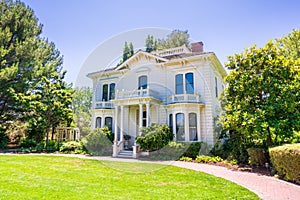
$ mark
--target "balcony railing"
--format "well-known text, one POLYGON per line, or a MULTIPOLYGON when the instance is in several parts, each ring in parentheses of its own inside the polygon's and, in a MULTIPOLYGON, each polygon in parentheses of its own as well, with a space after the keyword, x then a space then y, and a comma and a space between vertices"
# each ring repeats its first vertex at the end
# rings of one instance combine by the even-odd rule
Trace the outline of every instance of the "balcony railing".
POLYGON ((167 100, 167 104, 180 103, 200 103, 200 95, 198 94, 176 94, 169 96, 167 100))
POLYGON ((114 108, 114 107, 113 103, 104 101, 99 101, 101 102, 95 102, 95 109, 110 109, 114 108))
POLYGON ((159 99, 159 93, 152 90, 148 88, 144 89, 132 90, 128 91, 128 90, 117 91, 116 99, 127 99, 136 98, 149 97, 153 97, 159 99))

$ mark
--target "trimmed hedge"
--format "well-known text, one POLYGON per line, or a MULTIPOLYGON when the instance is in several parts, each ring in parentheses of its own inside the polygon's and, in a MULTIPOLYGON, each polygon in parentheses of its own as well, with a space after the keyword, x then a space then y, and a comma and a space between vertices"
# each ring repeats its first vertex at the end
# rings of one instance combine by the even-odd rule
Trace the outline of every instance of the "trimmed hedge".
POLYGON ((296 183, 300 184, 300 143, 296 144, 291 144, 275 147, 269 149, 270 157, 270 159, 278 174, 280 176, 284 179, 288 181, 296 182, 296 183))

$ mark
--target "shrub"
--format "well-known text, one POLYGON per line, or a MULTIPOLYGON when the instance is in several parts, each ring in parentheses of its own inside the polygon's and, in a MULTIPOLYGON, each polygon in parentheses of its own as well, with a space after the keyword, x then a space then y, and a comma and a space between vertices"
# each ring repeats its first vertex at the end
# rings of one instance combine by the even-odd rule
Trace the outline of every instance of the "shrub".
POLYGON ((201 163, 210 163, 208 162, 214 163, 223 162, 224 160, 218 156, 209 156, 201 155, 196 157, 196 162, 201 163))
POLYGON ((150 158, 157 160, 177 160, 183 155, 187 148, 185 144, 183 143, 176 142, 172 141, 173 142, 170 142, 162 148, 156 151, 154 151, 150 153, 150 158))
POLYGON ((182 157, 178 160, 182 161, 186 161, 189 162, 193 160, 192 158, 183 156, 184 157, 182 157))
POLYGON ((83 144, 81 143, 83 142, 73 141, 67 141, 69 142, 64 142, 61 146, 59 150, 60 152, 67 153, 73 153, 78 154, 85 153, 83 144))
POLYGON ((107 136, 107 132, 105 128, 96 128, 87 135, 82 141, 84 146, 89 153, 93 155, 105 155, 107 156, 112 154, 112 144, 110 140, 109 140, 107 136))
POLYGON ((33 139, 31 139, 23 138, 22 140, 21 138, 20 147, 23 148, 35 148, 37 146, 37 142, 33 139))
POLYGON ((259 166, 264 166, 266 162, 266 159, 264 149, 260 148, 250 148, 248 149, 247 150, 247 151, 249 155, 249 164, 259 166))
POLYGON ((161 149, 163 147, 169 143, 169 141, 173 140, 173 135, 171 132, 170 128, 166 125, 152 124, 151 126, 143 128, 141 128, 142 135, 136 138, 136 143, 140 144, 141 149, 147 151, 153 151, 161 149))
POLYGON ((186 149, 183 155, 183 156, 188 157, 195 159, 198 156, 202 146, 206 146, 201 144, 205 144, 201 142, 192 142, 190 143, 184 143, 186 149))
POLYGON ((275 168, 276 169, 279 176, 288 181, 296 182, 296 183, 300 184, 300 143, 296 144, 292 144, 275 147, 269 149, 270 159, 272 164, 275 168))
POLYGON ((47 152, 52 152, 59 151, 59 143, 57 141, 53 140, 49 140, 48 143, 47 147, 45 143, 45 146, 47 152))

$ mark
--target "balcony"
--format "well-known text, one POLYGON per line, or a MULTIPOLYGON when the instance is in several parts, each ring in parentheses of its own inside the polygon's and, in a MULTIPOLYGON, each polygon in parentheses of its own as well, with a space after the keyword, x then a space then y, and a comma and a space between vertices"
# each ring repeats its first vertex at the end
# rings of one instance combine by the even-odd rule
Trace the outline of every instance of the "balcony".
POLYGON ((117 99, 130 99, 135 98, 152 97, 157 99, 161 99, 159 97, 159 93, 148 88, 144 89, 142 89, 132 90, 128 91, 128 90, 117 91, 116 98, 117 99))
POLYGON ((182 103, 200 103, 200 94, 175 94, 170 96, 169 96, 167 100, 167 104, 182 103))
POLYGON ((114 107, 113 103, 112 103, 108 101, 98 101, 100 102, 95 102, 95 104, 94 108, 97 109, 110 109, 114 108, 114 107))

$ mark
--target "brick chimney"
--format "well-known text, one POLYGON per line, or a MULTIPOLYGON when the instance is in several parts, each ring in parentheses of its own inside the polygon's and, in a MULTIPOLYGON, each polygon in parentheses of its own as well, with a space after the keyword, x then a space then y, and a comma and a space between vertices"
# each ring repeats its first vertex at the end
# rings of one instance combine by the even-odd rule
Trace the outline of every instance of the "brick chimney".
POLYGON ((203 42, 200 41, 200 42, 191 43, 192 52, 203 52, 203 42))

